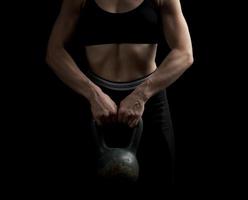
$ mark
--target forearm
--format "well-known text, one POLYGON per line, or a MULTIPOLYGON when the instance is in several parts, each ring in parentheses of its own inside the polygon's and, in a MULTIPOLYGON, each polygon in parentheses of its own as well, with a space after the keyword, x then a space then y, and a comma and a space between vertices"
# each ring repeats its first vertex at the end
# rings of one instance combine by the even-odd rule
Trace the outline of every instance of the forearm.
POLYGON ((191 53, 189 53, 175 49, 171 51, 168 55, 163 61, 155 72, 145 81, 135 89, 134 93, 136 94, 145 101, 146 101, 152 96, 161 90, 166 88, 174 82, 185 72, 188 67, 192 65, 193 61, 193 57, 192 57, 191 53))
POLYGON ((89 100, 90 100, 99 88, 92 81, 88 79, 78 67, 69 54, 64 48, 61 48, 55 51, 48 51, 47 56, 47 62, 51 68, 52 68, 55 73, 64 83, 75 91, 89 100))

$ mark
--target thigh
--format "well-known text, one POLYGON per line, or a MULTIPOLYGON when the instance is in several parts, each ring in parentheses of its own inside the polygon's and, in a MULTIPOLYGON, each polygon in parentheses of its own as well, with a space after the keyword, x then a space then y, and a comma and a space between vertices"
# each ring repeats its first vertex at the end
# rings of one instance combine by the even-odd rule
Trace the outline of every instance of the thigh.
POLYGON ((146 104, 144 114, 143 113, 144 129, 142 138, 138 152, 138 157, 140 161, 140 181, 154 184, 156 183, 163 184, 170 184, 174 182, 174 160, 175 156, 174 154, 175 150, 174 145, 174 136, 171 118, 170 114, 169 107, 165 90, 162 90, 149 99, 146 104))

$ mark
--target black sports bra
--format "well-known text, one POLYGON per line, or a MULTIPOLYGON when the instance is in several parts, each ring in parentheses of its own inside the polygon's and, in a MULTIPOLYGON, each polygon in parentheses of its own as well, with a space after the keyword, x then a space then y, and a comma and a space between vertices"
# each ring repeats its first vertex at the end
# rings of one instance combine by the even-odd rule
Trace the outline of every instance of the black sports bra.
POLYGON ((78 26, 79 36, 81 41, 84 46, 91 45, 103 44, 118 43, 150 43, 148 44, 158 43, 159 38, 160 24, 160 17, 158 10, 153 3, 149 0, 145 0, 135 8, 131 10, 126 12, 116 13, 112 13, 102 9, 94 0, 86 0, 83 8, 82 6, 80 17, 78 22, 78 26))

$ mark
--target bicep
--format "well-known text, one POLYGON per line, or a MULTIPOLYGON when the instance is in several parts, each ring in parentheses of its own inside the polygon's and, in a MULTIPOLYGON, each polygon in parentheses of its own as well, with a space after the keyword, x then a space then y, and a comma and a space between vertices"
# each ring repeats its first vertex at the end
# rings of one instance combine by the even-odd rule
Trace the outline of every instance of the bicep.
POLYGON ((181 6, 179 0, 162 0, 161 2, 160 9, 162 20, 163 31, 168 44, 171 48, 178 48, 180 49, 191 48, 191 41, 189 32, 187 24, 182 12, 181 6))
POLYGON ((73 32, 80 13, 80 8, 82 0, 64 0, 62 4, 60 12, 56 20, 51 33, 49 41, 49 45, 52 46, 57 46, 62 47, 68 40, 73 32))

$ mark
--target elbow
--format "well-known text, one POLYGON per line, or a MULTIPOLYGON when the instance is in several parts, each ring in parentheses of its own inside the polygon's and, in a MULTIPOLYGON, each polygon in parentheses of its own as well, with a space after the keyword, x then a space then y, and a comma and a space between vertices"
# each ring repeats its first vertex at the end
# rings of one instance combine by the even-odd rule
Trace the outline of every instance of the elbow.
POLYGON ((189 55, 188 56, 187 63, 190 68, 191 64, 192 66, 194 62, 194 58, 192 53, 189 55))
POLYGON ((53 50, 50 48, 48 48, 46 54, 45 60, 46 64, 48 64, 50 67, 52 64, 52 60, 54 60, 55 55, 54 50, 53 50))
POLYGON ((45 62, 51 67, 53 67, 53 64, 57 59, 59 55, 62 50, 62 48, 60 48, 48 47, 45 58, 45 62))
POLYGON ((193 65, 194 61, 194 59, 192 51, 187 51, 183 53, 183 57, 185 58, 184 63, 185 63, 185 67, 186 69, 193 65))

